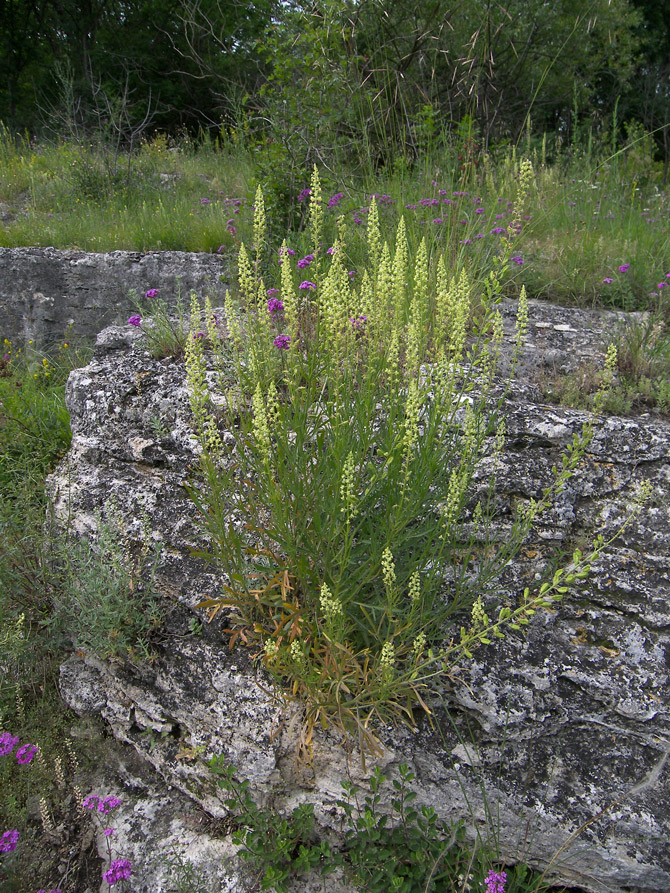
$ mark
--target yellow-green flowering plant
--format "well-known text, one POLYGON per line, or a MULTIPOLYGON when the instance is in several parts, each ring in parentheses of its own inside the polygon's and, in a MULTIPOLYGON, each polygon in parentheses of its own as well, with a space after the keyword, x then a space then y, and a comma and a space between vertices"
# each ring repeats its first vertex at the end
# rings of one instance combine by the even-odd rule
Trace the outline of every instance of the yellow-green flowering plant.
MULTIPOLYGON (((221 421, 236 437, 232 456, 223 457, 203 439, 202 482, 190 488, 212 542, 207 554, 228 576, 223 596, 203 603, 211 615, 228 608, 231 640, 251 643, 267 667, 306 708, 301 745, 308 752, 315 724, 355 731, 365 746, 374 747, 373 722, 399 719, 411 724, 417 705, 430 712, 427 693, 431 678, 446 674, 456 661, 503 633, 505 626, 523 626, 534 611, 560 598, 566 584, 584 574, 587 561, 578 555, 535 595, 527 591, 518 609, 499 604, 494 620, 486 614, 500 574, 522 544, 538 514, 548 506, 575 469, 593 432, 588 425, 569 449, 551 487, 516 520, 504 544, 493 538, 495 476, 473 508, 470 484, 482 459, 499 453, 505 440, 501 397, 494 396, 494 380, 503 327, 496 301, 511 247, 505 249, 478 298, 477 326, 470 326, 474 287, 465 267, 448 275, 443 257, 429 258, 424 242, 411 258, 402 221, 394 245, 381 241, 374 201, 369 215, 367 268, 354 288, 345 268, 345 234, 336 242, 328 265, 320 250, 319 204, 309 205, 316 280, 297 284, 287 262, 277 271, 280 298, 268 299, 265 284, 243 246, 239 258, 239 306, 226 299, 227 325, 237 357, 237 391, 221 421), (466 508, 475 523, 462 525, 466 508)), ((517 352, 527 322, 527 304, 522 291, 517 319, 517 352)), ((531 166, 522 162, 517 217, 532 176, 531 166)), ((263 220, 256 214, 256 251, 263 242, 263 220)), ((195 413, 199 432, 206 430, 201 400, 195 413)), ((312 196, 320 195, 316 170, 312 179, 312 196)))

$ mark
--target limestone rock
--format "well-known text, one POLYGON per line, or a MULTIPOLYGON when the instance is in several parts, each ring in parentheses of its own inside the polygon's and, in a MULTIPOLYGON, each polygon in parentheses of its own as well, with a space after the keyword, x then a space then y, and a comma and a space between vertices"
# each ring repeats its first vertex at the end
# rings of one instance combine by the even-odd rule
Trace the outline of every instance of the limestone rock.
POLYGON ((104 326, 124 321, 135 310, 128 296, 131 287, 141 296, 148 289, 157 288, 165 301, 173 307, 180 293, 186 305, 191 288, 203 295, 208 293, 215 303, 221 303, 226 287, 221 280, 229 274, 222 258, 213 254, 178 252, 148 252, 115 251, 108 253, 90 253, 74 250, 57 250, 53 248, 0 248, 0 338, 7 338, 21 346, 32 339, 34 347, 45 348, 64 338, 94 338, 104 326))
MULTIPOLYGON (((588 544, 594 530, 613 535, 625 517, 639 485, 648 481, 653 495, 643 514, 605 551, 587 581, 575 587, 557 609, 538 614, 524 635, 512 632, 497 646, 478 650, 434 699, 432 722, 423 719, 417 733, 402 728, 377 730, 385 752, 376 761, 389 776, 404 762, 415 772, 418 802, 432 805, 443 819, 465 819, 471 839, 495 815, 501 854, 509 863, 522 859, 561 881, 597 893, 657 893, 670 888, 670 686, 670 425, 643 419, 602 419, 583 464, 500 584, 513 594, 544 570, 554 548, 588 544)), ((74 437, 70 453, 50 482, 56 516, 83 535, 93 533, 110 495, 126 523, 129 538, 138 540, 143 514, 167 551, 161 582, 169 609, 157 660, 146 667, 104 662, 92 654, 68 659, 61 672, 62 696, 78 713, 100 712, 117 739, 133 747, 169 785, 191 798, 213 817, 225 817, 224 795, 216 788, 202 763, 178 756, 191 748, 207 757, 222 753, 253 784, 257 798, 272 808, 288 810, 302 802, 313 802, 322 833, 336 840, 341 828, 341 782, 365 778, 356 753, 349 756, 328 733, 318 736, 309 767, 295 761, 297 705, 286 702, 241 650, 229 651, 219 628, 205 625, 200 636, 188 634, 194 604, 221 585, 216 572, 190 557, 189 549, 201 542, 195 512, 181 485, 198 453, 189 433, 188 398, 181 363, 150 358, 138 333, 112 327, 101 334, 93 362, 71 375, 67 395, 74 437)), ((551 469, 588 415, 535 402, 532 382, 526 374, 506 399, 507 435, 498 496, 508 508, 538 495, 551 478, 551 469)), ((554 352, 572 351, 585 326, 573 311, 546 309, 533 304, 530 319, 550 322, 554 352)), ((553 360, 543 360, 538 336, 523 356, 527 371, 553 360)), ((590 332, 591 353, 600 354, 603 343, 590 332)))

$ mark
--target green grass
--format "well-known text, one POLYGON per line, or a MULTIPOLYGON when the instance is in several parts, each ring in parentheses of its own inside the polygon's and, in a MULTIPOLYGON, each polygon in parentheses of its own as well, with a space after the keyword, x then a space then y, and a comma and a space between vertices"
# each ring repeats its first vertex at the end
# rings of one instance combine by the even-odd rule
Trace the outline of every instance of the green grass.
MULTIPOLYGON (((160 135, 131 156, 114 156, 99 144, 29 144, 0 132, 0 200, 7 220, 0 234, 0 246, 49 246, 93 251, 136 250, 234 251, 238 243, 252 241, 252 205, 256 184, 262 183, 276 226, 272 234, 278 245, 286 235, 290 246, 305 253, 306 202, 298 200, 300 190, 308 186, 310 171, 282 170, 282 155, 269 176, 266 147, 241 143, 179 142, 173 145, 160 135), (290 177, 291 186, 282 191, 280 184, 290 177)), ((657 286, 668 274, 670 196, 660 188, 659 174, 632 151, 609 159, 573 152, 544 163, 535 150, 536 183, 518 241, 518 254, 523 260, 505 291, 514 296, 525 282, 529 296, 574 305, 658 310, 667 305, 657 286), (622 279, 616 270, 626 262, 631 266, 622 279)), ((333 242, 340 213, 348 224, 352 269, 363 257, 355 232, 363 230, 371 194, 389 197, 380 203, 384 237, 392 238, 400 213, 404 213, 411 247, 425 236, 430 252, 447 249, 452 265, 468 264, 474 272, 487 270, 501 240, 490 230, 507 225, 514 188, 514 152, 484 159, 477 169, 463 173, 452 153, 445 152, 408 166, 391 167, 382 175, 371 170, 350 174, 344 167, 327 172, 323 199, 343 192, 339 206, 326 210, 325 238, 333 242)))

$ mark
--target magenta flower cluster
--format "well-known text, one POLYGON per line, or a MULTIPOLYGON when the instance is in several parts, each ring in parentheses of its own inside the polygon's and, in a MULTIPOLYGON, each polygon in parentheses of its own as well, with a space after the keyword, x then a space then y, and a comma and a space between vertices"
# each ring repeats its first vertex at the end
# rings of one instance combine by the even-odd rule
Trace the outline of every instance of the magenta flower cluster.
POLYGON ((273 339, 273 345, 277 348, 281 350, 288 350, 290 346, 290 336, 285 334, 280 334, 273 339))
POLYGON ((103 877, 110 887, 114 885, 119 881, 130 878, 132 871, 132 865, 130 861, 126 859, 118 859, 111 862, 109 870, 105 871, 103 877))
POLYGON ((142 318, 139 314, 135 314, 128 319, 128 324, 135 327, 141 327, 142 318))
POLYGON ((19 839, 19 830, 7 830, 0 838, 0 852, 11 852, 15 850, 19 839))
POLYGON ((310 281, 303 281, 298 287, 299 289, 304 290, 316 290, 316 284, 310 281))
MULTIPOLYGON (((11 754, 15 747, 19 742, 19 738, 6 731, 0 734, 0 756, 5 756, 11 754)), ((19 764, 26 764, 31 762, 37 752, 37 746, 32 744, 27 744, 19 748, 15 755, 16 759, 19 764)))
POLYGON ((82 804, 84 808, 92 811, 96 810, 101 813, 106 814, 121 805, 122 801, 118 798, 111 795, 101 798, 94 795, 91 795, 84 800, 82 804))
POLYGON ((150 299, 156 298, 159 294, 159 290, 155 288, 154 288, 147 290, 145 293, 145 298, 150 299))
POLYGON ((297 268, 302 269, 308 267, 314 260, 314 254, 308 254, 297 262, 297 268))
POLYGON ((267 307, 269 312, 272 317, 276 316, 284 311, 284 305, 282 301, 274 297, 270 297, 267 302, 267 307))
POLYGON ((486 889, 486 893, 504 893, 507 876, 505 871, 498 872, 491 869, 485 879, 486 889))

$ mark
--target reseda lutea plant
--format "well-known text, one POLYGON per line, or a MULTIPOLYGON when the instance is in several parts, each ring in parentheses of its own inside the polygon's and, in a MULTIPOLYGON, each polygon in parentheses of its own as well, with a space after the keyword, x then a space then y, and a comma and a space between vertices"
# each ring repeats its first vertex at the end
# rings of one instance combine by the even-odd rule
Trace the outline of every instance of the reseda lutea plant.
MULTIPOLYGON (((412 725, 414 707, 428 711, 428 684, 481 644, 502 636, 505 626, 522 627, 537 609, 559 600, 567 585, 587 573, 581 552, 535 595, 526 590, 520 606, 504 605, 496 597, 496 580, 525 539, 537 515, 549 505, 576 468, 594 431, 591 424, 570 446, 551 486, 516 519, 504 543, 495 541, 494 474, 474 505, 471 484, 481 460, 499 455, 506 437, 501 399, 493 390, 502 337, 502 321, 497 303, 532 174, 530 162, 520 162, 517 200, 501 253, 478 295, 466 267, 448 272, 443 256, 429 257, 424 240, 411 257, 402 218, 394 245, 382 242, 376 204, 370 206, 367 235, 368 262, 354 286, 346 268, 346 228, 342 222, 332 251, 324 251, 319 178, 315 168, 310 190, 311 281, 299 283, 285 244, 269 291, 263 276, 267 245, 262 193, 255 195, 254 256, 241 246, 239 258, 239 298, 226 297, 226 322, 237 375, 236 387, 227 390, 223 424, 236 435, 232 456, 224 453, 205 393, 203 339, 191 338, 186 358, 197 430, 202 442, 203 484, 190 487, 212 541, 208 555, 227 575, 224 597, 204 602, 212 618, 222 607, 230 610, 231 639, 253 644, 267 667, 306 708, 300 747, 307 753, 316 723, 355 732, 364 745, 374 749, 373 721, 401 720, 412 725)), ((523 342, 528 305, 523 290, 518 305, 515 358, 523 342)))

